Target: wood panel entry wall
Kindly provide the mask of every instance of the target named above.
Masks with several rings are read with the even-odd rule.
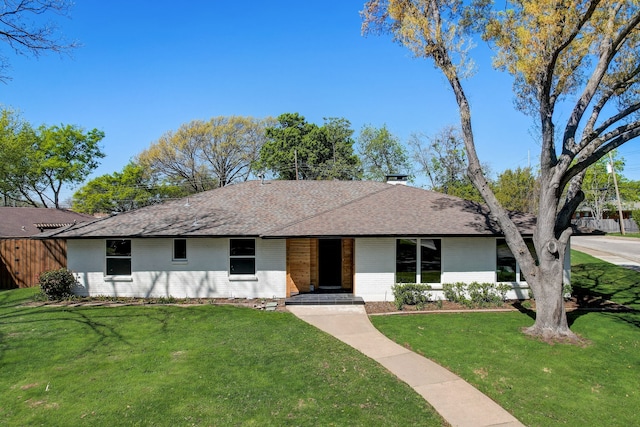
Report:
[[[299,293],[306,293],[311,291],[312,287],[314,291],[318,289],[319,281],[319,239],[311,238],[299,238],[297,239],[288,239],[286,245],[286,266],[287,288],[287,296]],[[354,239],[342,239],[342,259],[341,266],[342,289],[353,289],[353,280],[354,264],[353,260],[354,244]]]

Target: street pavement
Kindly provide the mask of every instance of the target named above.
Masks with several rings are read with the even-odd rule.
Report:
[[[640,271],[640,239],[619,237],[603,236],[574,236],[571,240],[571,248],[588,254],[608,262],[625,267]]]

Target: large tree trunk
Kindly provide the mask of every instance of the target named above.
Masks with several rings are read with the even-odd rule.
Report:
[[[569,328],[565,308],[563,292],[564,284],[564,262],[565,248],[563,244],[557,253],[552,253],[546,247],[540,255],[540,265],[536,276],[527,277],[527,282],[533,291],[536,303],[536,316],[534,325],[525,329],[525,333],[551,340],[577,340],[578,338]]]
[[[556,219],[560,197],[558,193],[559,184],[550,165],[556,161],[551,151],[543,155],[542,166],[540,199],[534,242],[538,258],[537,264],[518,230],[506,211],[498,201],[491,189],[483,173],[476,153],[471,121],[471,112],[463,89],[447,56],[443,54],[436,62],[448,78],[456,97],[459,108],[462,132],[469,163],[468,174],[471,180],[482,196],[501,228],[507,242],[536,298],[536,320],[533,326],[524,331],[528,334],[550,340],[579,341],[578,337],[569,329],[563,299],[564,256],[572,229],[556,230]],[[552,126],[546,136],[554,135]]]
[[[557,191],[557,187],[553,183],[552,168],[541,175],[540,207],[538,212],[536,229],[534,233],[534,242],[538,257],[538,265],[533,272],[531,268],[524,272],[528,284],[533,291],[536,303],[536,319],[533,326],[524,331],[529,334],[552,340],[578,340],[577,336],[569,329],[564,303],[563,289],[564,285],[564,262],[572,229],[568,226],[560,226],[566,229],[558,229],[558,208],[560,196]]]

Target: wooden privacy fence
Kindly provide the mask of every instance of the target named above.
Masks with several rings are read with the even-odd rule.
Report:
[[[587,217],[574,220],[574,222],[577,226],[595,229],[609,233],[615,233],[620,232],[620,225],[618,220],[614,219],[606,219],[598,220],[594,218]],[[629,219],[623,219],[626,233],[636,233],[640,231],[638,225],[633,218]]]
[[[0,289],[11,289],[37,286],[39,276],[42,272],[67,267],[67,246],[65,240],[42,240],[20,239],[0,239]]]

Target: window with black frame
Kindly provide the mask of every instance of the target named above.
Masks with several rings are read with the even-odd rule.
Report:
[[[173,244],[173,260],[178,261],[186,261],[187,257],[187,246],[186,239],[174,239]]]
[[[441,239],[396,239],[396,283],[439,283],[441,280]]]
[[[122,275],[126,276],[131,275],[131,240],[106,240],[106,275],[111,276],[117,276]]]
[[[255,267],[255,256],[256,252],[255,239],[230,239],[230,269],[229,271],[230,275],[255,275],[256,272]]]
[[[417,239],[396,239],[396,283],[416,283],[417,259]]]
[[[420,239],[421,257],[420,283],[440,283],[441,279],[441,239]]]
[[[498,282],[518,282],[526,280],[520,274],[519,266],[513,254],[507,244],[505,239],[501,238],[496,240],[496,278]],[[537,259],[535,248],[532,239],[526,237],[525,243],[533,255],[534,259]]]

